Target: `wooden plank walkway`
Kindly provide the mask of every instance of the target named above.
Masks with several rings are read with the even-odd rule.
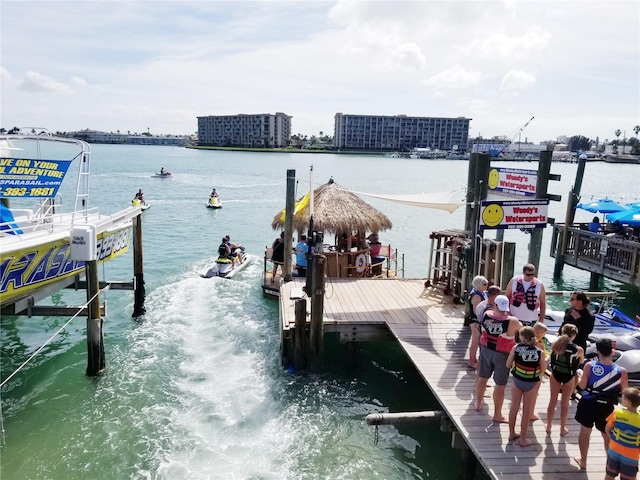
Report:
[[[525,448],[508,441],[508,425],[493,423],[491,414],[493,406],[491,398],[487,398],[482,411],[476,412],[473,406],[475,373],[468,369],[466,357],[470,334],[469,328],[463,325],[464,305],[455,305],[437,289],[423,287],[424,280],[412,279],[362,279],[358,280],[328,279],[326,286],[324,319],[325,331],[341,331],[356,328],[386,324],[394,337],[398,340],[422,377],[469,447],[492,478],[516,480],[534,479],[591,480],[604,478],[606,457],[600,432],[593,429],[587,470],[582,472],[572,458],[579,455],[578,442],[579,424],[573,419],[577,402],[571,401],[568,425],[570,433],[563,437],[559,435],[559,403],[557,407],[552,434],[545,434],[546,412],[549,396],[548,379],[544,379],[540,389],[535,411],[542,419],[531,424],[528,436],[535,444]],[[298,279],[282,286],[280,301],[281,327],[285,331],[294,327],[294,300],[290,299],[291,290],[302,288],[302,280]],[[511,380],[507,386],[503,414],[507,417],[510,405]]]

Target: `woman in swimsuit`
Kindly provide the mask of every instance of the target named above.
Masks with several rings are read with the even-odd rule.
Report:
[[[561,396],[560,427],[560,435],[565,436],[569,431],[566,426],[569,410],[570,398],[575,388],[577,379],[576,374],[579,367],[584,361],[584,349],[574,343],[578,330],[574,324],[565,324],[562,328],[560,337],[555,340],[551,348],[551,368],[552,374],[550,378],[550,396],[547,411],[547,419],[546,432],[550,434],[559,393]]]

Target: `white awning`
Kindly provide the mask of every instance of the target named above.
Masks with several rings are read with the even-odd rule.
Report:
[[[352,193],[409,205],[434,209],[445,210],[452,213],[467,203],[460,201],[452,201],[451,199],[456,190],[445,192],[420,194],[398,195],[384,195],[352,191]]]

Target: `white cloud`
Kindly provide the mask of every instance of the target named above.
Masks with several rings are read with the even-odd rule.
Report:
[[[332,131],[335,112],[390,115],[473,117],[471,129],[489,136],[506,134],[536,114],[536,120],[526,129],[531,138],[548,139],[563,133],[605,138],[617,128],[630,130],[640,117],[640,40],[637,35],[638,1],[576,3],[568,0],[514,2],[462,1],[217,2],[30,2],[38,8],[29,9],[30,1],[3,2],[0,30],[2,45],[2,121],[11,125],[44,125],[54,130],[94,129],[167,133],[191,133],[197,129],[197,116],[281,111],[293,116],[293,130],[305,134]],[[72,13],[80,29],[69,29],[66,21]]]
[[[30,92],[44,92],[64,94],[66,95],[71,93],[71,89],[68,85],[58,82],[47,76],[33,71],[27,71],[24,79],[19,84],[18,89]]]
[[[478,85],[487,76],[479,72],[468,70],[459,65],[455,65],[444,71],[432,76],[423,82],[426,86],[438,88],[439,89],[464,89]]]
[[[500,86],[501,91],[518,91],[530,88],[536,83],[536,78],[534,74],[522,71],[511,70],[502,79]]]

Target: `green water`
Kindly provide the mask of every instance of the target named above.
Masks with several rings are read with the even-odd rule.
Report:
[[[260,258],[276,234],[270,227],[273,216],[284,206],[286,169],[297,169],[298,197],[309,189],[309,167],[313,162],[316,187],[332,178],[345,187],[357,191],[396,194],[457,190],[456,198],[463,199],[468,163],[461,161],[432,161],[375,157],[199,151],[168,147],[114,146],[94,145],[92,151],[91,204],[109,214],[126,207],[139,187],[152,207],[142,215],[147,315],[138,321],[131,319],[133,292],[113,291],[106,293],[108,313],[104,323],[107,370],[97,378],[85,377],[86,343],[83,319],[76,320],[1,390],[4,434],[0,472],[2,479],[356,479],[457,478],[460,473],[460,453],[449,448],[450,436],[434,426],[380,428],[378,442],[374,445],[374,429],[362,421],[369,412],[437,409],[437,404],[397,344],[377,343],[359,345],[357,370],[345,368],[345,348],[334,339],[327,340],[325,371],[317,375],[292,375],[280,368],[276,302],[261,298],[261,259],[232,280],[202,279],[196,274],[212,262],[220,238],[226,233]],[[389,216],[395,227],[380,237],[406,256],[406,276],[425,278],[431,231],[464,226],[464,208],[452,214],[366,199]],[[1,322],[1,366],[3,380],[31,355],[67,318],[4,317]],[[615,198],[622,192],[629,201],[639,198],[640,167],[588,163],[582,193]],[[538,273],[549,289],[587,288],[589,274],[566,266],[561,282],[552,282],[553,259],[548,256],[550,231],[546,231]],[[100,267],[100,279],[129,280],[133,274],[131,253]],[[562,174],[562,181],[552,183],[548,191],[566,196],[575,175],[576,164],[554,164],[551,172]],[[618,305],[630,314],[638,307],[638,293],[606,280],[603,286],[621,291]],[[517,242],[517,265],[525,262],[527,234],[509,230],[504,239]],[[83,292],[63,291],[55,296],[56,304],[82,304]],[[225,206],[220,210],[205,209],[207,194],[216,187]],[[565,202],[550,205],[550,216],[564,218]],[[175,174],[172,180],[151,178],[163,166]],[[553,308],[565,308],[565,299],[551,299]],[[588,221],[593,214],[578,212],[577,221]],[[518,167],[534,169],[534,163]]]

